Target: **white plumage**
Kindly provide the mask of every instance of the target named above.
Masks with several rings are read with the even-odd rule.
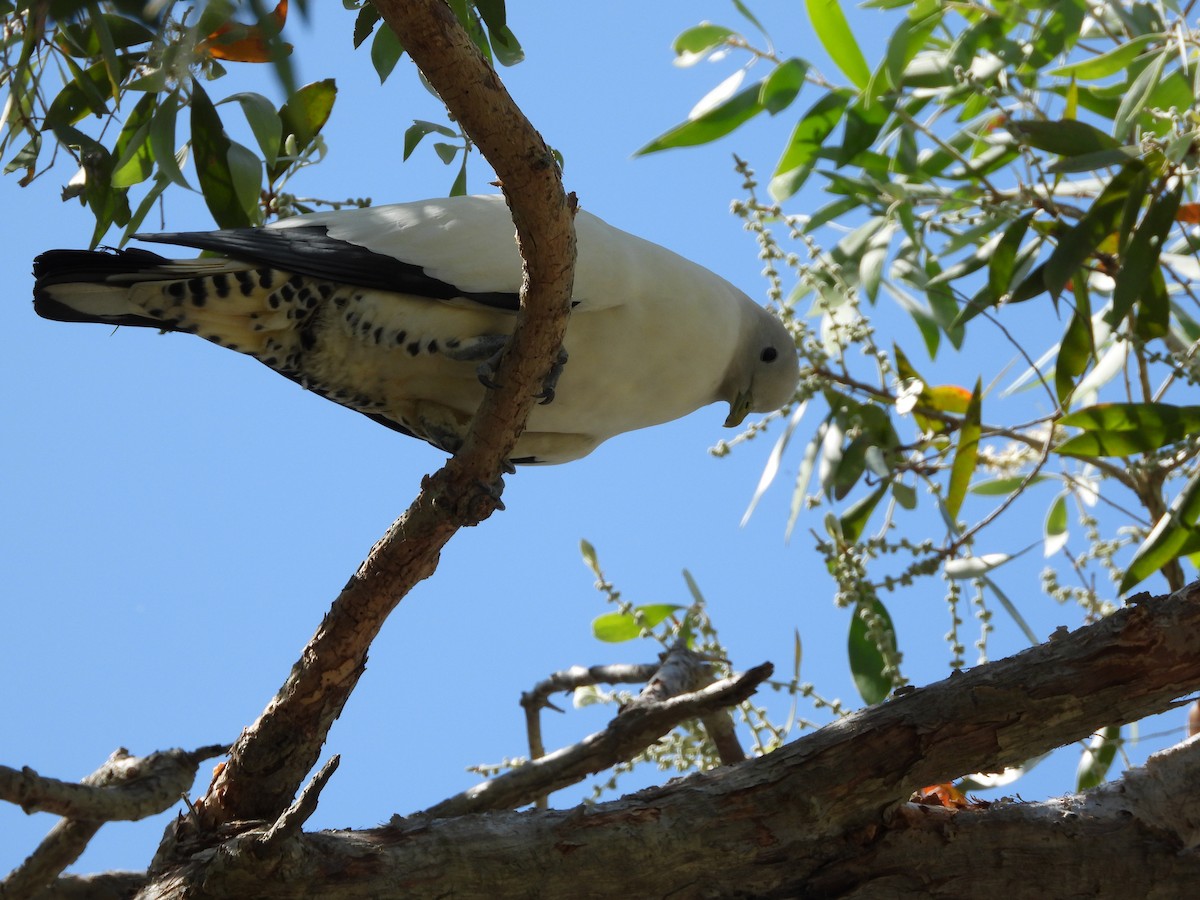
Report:
[[[139,249],[113,252],[51,251],[35,260],[35,310],[49,319],[133,325],[193,333],[250,355],[311,390],[451,452],[459,445],[484,392],[476,369],[497,351],[514,326],[522,270],[511,219],[501,196],[442,199],[294,217],[261,229],[141,236],[145,239],[216,251],[223,257],[171,261]],[[727,424],[737,425],[749,411],[770,411],[790,400],[799,370],[794,342],[780,321],[711,271],[580,211],[576,217],[578,252],[572,312],[564,344],[568,358],[550,403],[535,407],[513,455],[516,462],[560,463],[582,457],[613,435],[671,420],[722,399],[731,405]]]

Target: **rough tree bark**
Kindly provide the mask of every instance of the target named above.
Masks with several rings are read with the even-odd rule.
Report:
[[[205,849],[148,884],[141,897],[273,898],[615,896],[903,897],[1190,896],[1200,872],[1199,735],[1152,758],[1146,767],[1083,795],[1041,803],[1010,802],[954,811],[907,802],[914,789],[976,771],[996,771],[1091,733],[1098,725],[1123,723],[1180,705],[1179,698],[1200,686],[1200,586],[1155,599],[1145,595],[1110,618],[1007,659],[993,662],[848,717],[762,757],[587,809],[479,814],[436,819],[424,814],[397,818],[386,828],[298,835],[263,852],[260,829],[232,836],[216,851]]]

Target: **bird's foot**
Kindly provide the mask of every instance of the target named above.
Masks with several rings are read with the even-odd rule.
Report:
[[[540,405],[546,405],[552,402],[555,397],[556,386],[568,359],[568,354],[564,349],[560,348],[550,369],[543,381],[541,392],[535,395]]]
[[[495,377],[502,354],[509,340],[508,335],[494,334],[478,336],[467,342],[452,348],[446,348],[444,352],[448,357],[457,361],[481,361],[476,370],[479,382],[489,389],[500,387]],[[543,382],[541,391],[535,395],[541,406],[553,401],[557,384],[568,358],[566,351],[560,348],[551,368]]]

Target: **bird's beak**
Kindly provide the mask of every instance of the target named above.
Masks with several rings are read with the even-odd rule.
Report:
[[[738,393],[730,403],[730,412],[723,425],[730,428],[739,426],[751,411],[753,400],[751,392],[747,390]]]

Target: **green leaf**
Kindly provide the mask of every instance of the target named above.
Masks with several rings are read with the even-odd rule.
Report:
[[[1081,457],[1110,456],[1125,456],[1159,449],[1173,443],[1187,439],[1200,431],[1200,406],[1177,406],[1161,403],[1100,403],[1071,413],[1060,420],[1060,425],[1080,428],[1084,431],[1055,448],[1055,452],[1064,455]]]
[[[870,81],[871,72],[843,13],[838,0],[806,0],[805,5],[817,36],[831,59],[859,90],[864,90]]]
[[[981,434],[981,382],[978,378],[961,425],[956,454],[952,465],[946,502],[947,514],[952,521],[956,521],[976,466],[978,455],[978,445]]]
[[[794,57],[777,66],[761,84],[759,102],[772,116],[787,108],[795,99],[803,86],[809,64],[804,60]]]
[[[372,42],[370,53],[371,61],[380,79],[381,84],[385,82],[403,55],[403,47],[399,39],[390,26],[383,22],[379,27]]]
[[[1105,321],[1114,328],[1123,320],[1137,301],[1154,303],[1150,313],[1165,331],[1169,314],[1165,296],[1160,298],[1153,292],[1151,276],[1159,267],[1159,259],[1164,240],[1175,222],[1184,187],[1183,181],[1179,181],[1171,191],[1154,197],[1143,219],[1134,231],[1127,247],[1121,255],[1121,267],[1116,276],[1111,309],[1105,316]]]
[[[464,152],[459,171],[449,191],[449,196],[466,196],[467,172],[467,154]]]
[[[1065,495],[1059,494],[1052,503],[1048,510],[1044,526],[1043,536],[1044,556],[1049,557],[1058,552],[1066,543],[1069,536],[1067,507]]]
[[[824,95],[805,114],[794,128],[787,145],[777,165],[769,187],[772,197],[778,201],[786,200],[798,191],[811,172],[825,141],[838,125],[852,96],[849,92],[836,91]]]
[[[1096,787],[1105,781],[1115,759],[1118,748],[1123,744],[1120,726],[1107,726],[1094,733],[1082,753],[1077,769],[1077,793]]]
[[[198,81],[192,85],[191,124],[192,144],[198,180],[206,203],[217,225],[222,228],[250,227],[254,223],[242,203],[239,191],[242,179],[239,172],[239,184],[235,185],[234,175],[231,169],[230,151],[231,143],[225,132],[218,113]]]
[[[1176,52],[1174,46],[1167,46],[1160,50],[1134,80],[1122,97],[1114,119],[1113,132],[1119,139],[1125,140],[1131,137],[1137,119],[1145,108],[1161,77],[1167,58]]]
[[[675,66],[688,67],[703,59],[716,49],[724,45],[728,39],[736,36],[736,32],[724,26],[705,22],[684,31],[677,36],[672,44],[672,49],[676,55]]]
[[[888,42],[886,54],[886,70],[891,85],[896,88],[903,84],[907,68],[917,54],[925,45],[934,28],[940,23],[945,11],[939,6],[918,17],[905,18],[892,34]],[[912,13],[916,16],[916,8]]]
[[[176,154],[176,123],[179,104],[179,94],[171,93],[162,99],[157,108],[149,134],[151,148],[160,174],[173,183],[188,189],[190,186],[182,173]]]
[[[712,142],[728,134],[763,110],[763,106],[759,103],[760,86],[756,85],[741,91],[729,99],[660,135],[634,154],[638,156],[673,148],[698,145]]]
[[[456,133],[450,128],[441,124],[424,120],[414,120],[413,124],[406,130],[404,140],[403,159],[407,160],[425,136],[434,133],[449,137],[457,137]]]
[[[1000,478],[988,479],[972,485],[970,489],[971,493],[987,496],[1008,496],[1020,487],[1025,480],[1023,476],[1013,476]],[[1045,476],[1039,475],[1030,481],[1030,486],[1046,480]]]
[[[1062,156],[1071,157],[1118,149],[1121,145],[1117,140],[1089,124],[1078,120],[1064,119],[1053,121],[1010,121],[1007,126],[1008,130],[1032,147]]]
[[[303,86],[293,93],[278,111],[282,126],[282,136],[276,162],[268,171],[268,181],[273,182],[288,169],[292,161],[286,158],[284,150],[289,135],[294,137],[297,152],[302,153],[312,144],[328,120],[336,99],[337,89],[334,79],[326,79]]]
[[[1133,160],[1115,175],[1077,224],[1060,237],[1058,245],[1044,265],[1043,278],[1045,287],[1055,297],[1105,239],[1116,231],[1132,188],[1145,178],[1145,166],[1138,160]]]
[[[1018,253],[1024,240],[1029,224],[1035,213],[1029,212],[1008,225],[994,249],[988,264],[988,286],[994,303],[998,303],[1009,290],[1016,268]]]
[[[231,141],[227,152],[231,177],[236,197],[251,225],[256,226],[262,224],[262,215],[259,203],[262,191],[263,162],[253,151],[239,143]]]
[[[489,28],[488,36],[494,57],[502,66],[510,67],[518,64],[524,60],[525,56],[524,51],[515,35],[506,25],[498,28]]]
[[[1118,44],[1115,48],[1100,55],[1062,66],[1045,74],[1061,78],[1074,78],[1084,81],[1102,79],[1131,68],[1132,63],[1146,48],[1162,39],[1162,35],[1146,34]]]
[[[1086,371],[1088,364],[1095,356],[1094,337],[1092,328],[1087,286],[1081,281],[1076,286],[1076,306],[1068,327],[1061,340],[1055,364],[1055,386],[1057,399],[1065,407],[1076,386],[1077,379]]]
[[[171,183],[169,179],[163,176],[160,172],[151,188],[145,195],[125,227],[120,242],[122,246],[139,230],[146,216],[164,191]]]
[[[676,604],[651,604],[634,607],[634,613],[614,612],[601,615],[592,622],[593,634],[597,639],[607,642],[622,642],[637,638],[642,634],[643,629],[650,630],[678,611],[687,608]]]
[[[73,125],[88,115],[107,111],[107,103],[112,97],[113,86],[105,62],[99,62],[82,72],[72,62],[70,66],[74,75],[73,80],[67,83],[51,103],[46,112],[43,129],[52,129],[64,125]],[[130,55],[119,57],[120,72],[119,77],[124,78],[131,66]]]
[[[488,28],[493,29],[504,28],[507,22],[506,15],[506,5],[505,0],[474,0],[474,5]]]
[[[1200,549],[1200,530],[1193,527],[1200,516],[1200,472],[1196,472],[1172,503],[1171,507],[1158,521],[1147,538],[1137,550],[1119,586],[1119,592],[1125,593],[1151,575],[1159,572],[1171,561]]]
[[[889,117],[889,109],[883,102],[876,100],[869,102],[859,99],[848,106],[845,111],[845,124],[842,144],[835,158],[836,165],[845,165],[855,160],[873,144]]]
[[[843,513],[840,518],[840,523],[843,535],[847,541],[853,543],[858,541],[866,527],[872,514],[882,497],[887,493],[890,483],[883,480],[872,492],[859,500]]]
[[[848,640],[848,654],[852,675],[859,694],[867,704],[875,704],[883,701],[893,689],[894,683],[892,677],[887,673],[884,653],[872,638],[863,615],[880,620],[879,636],[884,644],[884,649],[894,656],[896,652],[896,642],[894,626],[886,607],[877,599],[873,598],[858,605],[851,619]]]
[[[261,94],[250,92],[242,92],[230,96],[219,102],[217,106],[230,102],[238,102],[240,105],[262,154],[268,168],[274,167],[282,145],[282,120],[271,101]]]
[[[381,17],[373,3],[366,2],[360,9],[355,21],[353,32],[353,46],[357,49],[371,34]]]
[[[113,148],[113,154],[116,159],[111,178],[112,187],[123,188],[140,183],[149,177],[154,167],[154,154],[149,137],[157,104],[157,95],[145,94],[129,113]]]

